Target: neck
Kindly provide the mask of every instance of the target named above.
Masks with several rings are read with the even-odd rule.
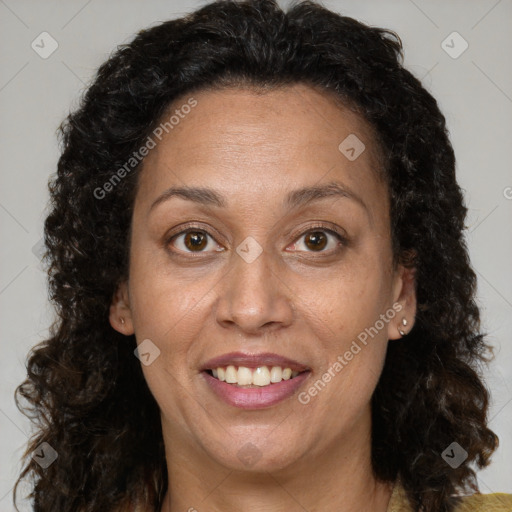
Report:
[[[313,458],[303,458],[296,461],[290,466],[276,471],[241,471],[229,469],[197,453],[197,442],[188,447],[186,441],[181,439],[179,443],[166,443],[166,453],[169,479],[168,490],[160,512],[197,512],[205,509],[211,512],[237,512],[241,510],[265,510],[269,512],[301,512],[307,511],[338,512],[386,512],[392,491],[392,485],[376,480],[371,469],[371,448],[369,428],[362,437],[360,429],[362,425],[355,425],[355,437],[350,435],[335,439],[330,447]]]

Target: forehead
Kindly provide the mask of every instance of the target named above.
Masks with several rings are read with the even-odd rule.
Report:
[[[256,198],[270,200],[276,195],[281,195],[300,185],[312,185],[340,180],[348,187],[370,195],[382,195],[381,162],[380,153],[371,127],[358,115],[334,101],[333,96],[304,84],[296,84],[263,92],[252,89],[228,88],[198,91],[174,100],[154,132],[160,134],[160,138],[153,136],[156,144],[144,160],[139,186],[138,200],[148,200],[172,185],[187,186],[208,186],[226,190],[227,195],[238,196],[246,202]]]

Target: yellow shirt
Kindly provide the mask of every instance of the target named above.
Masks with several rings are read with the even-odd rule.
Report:
[[[497,493],[495,494],[475,494],[471,496],[464,497],[463,500],[454,512],[512,512],[512,494]],[[414,512],[409,503],[404,490],[398,482],[394,487],[393,492],[388,507],[387,512]]]

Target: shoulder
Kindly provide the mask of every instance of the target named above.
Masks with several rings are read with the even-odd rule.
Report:
[[[475,494],[458,498],[458,502],[453,512],[512,512],[512,494],[498,493],[493,494]],[[387,512],[413,512],[412,508],[407,497],[404,489],[398,480],[394,486],[391,498],[388,507]]]
[[[498,493],[493,494],[476,494],[469,496],[463,497],[454,512],[477,512],[481,511],[490,512],[508,512],[512,511],[512,494]]]

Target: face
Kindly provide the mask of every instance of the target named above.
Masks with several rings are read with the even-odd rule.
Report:
[[[305,85],[294,85],[260,95],[250,90],[230,89],[199,92],[172,105],[182,114],[145,158],[134,206],[128,282],[120,287],[111,306],[111,326],[127,335],[135,333],[140,349],[144,376],[160,408],[166,449],[196,461],[242,470],[285,469],[303,458],[312,461],[333,447],[369,443],[371,397],[382,369],[388,340],[401,337],[397,329],[410,330],[416,309],[412,271],[393,266],[387,184],[379,178],[379,159],[370,128],[357,115],[336,105],[332,98]],[[225,369],[224,378],[254,379],[251,388],[221,381]],[[265,367],[276,382],[269,384]],[[294,377],[286,380],[288,366]],[[189,193],[173,190],[186,187]]]

